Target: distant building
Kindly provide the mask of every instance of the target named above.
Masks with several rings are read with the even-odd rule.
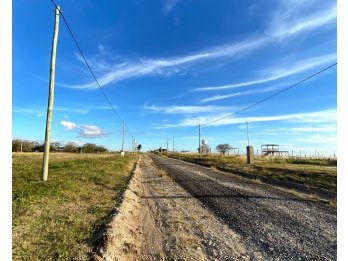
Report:
[[[152,149],[151,153],[166,153],[167,151],[167,149],[163,149],[160,147],[159,149],[153,150]]]
[[[211,149],[208,145],[208,141],[204,139],[203,138],[202,143],[200,147],[200,154],[204,155],[209,154],[211,154]]]

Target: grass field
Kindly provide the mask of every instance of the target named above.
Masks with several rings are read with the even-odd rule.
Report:
[[[73,154],[51,153],[49,168],[48,181],[42,182],[41,177],[42,153],[13,153],[12,158],[12,249],[13,260],[88,260],[88,252],[92,249],[94,235],[105,223],[115,204],[115,200],[118,194],[125,186],[138,155],[133,154],[121,159],[119,155],[111,154]]]
[[[337,160],[329,159],[316,159],[294,158],[266,157],[256,156],[254,165],[250,165],[246,164],[246,156],[235,156],[207,155],[200,158],[198,154],[170,154],[167,156],[215,168],[223,168],[231,171],[235,170],[236,171],[274,178],[275,179],[288,181],[296,183],[308,185],[325,189],[337,193]]]

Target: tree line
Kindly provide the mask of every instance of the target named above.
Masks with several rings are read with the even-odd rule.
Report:
[[[54,142],[50,144],[50,151],[53,152],[58,152],[81,153],[95,153],[108,152],[108,151],[105,147],[101,146],[91,143],[87,143],[81,146],[73,142],[69,142],[64,145],[62,145],[59,143]],[[43,152],[44,150],[44,144],[39,142],[23,140],[18,139],[14,139],[13,141],[12,139],[12,152]]]

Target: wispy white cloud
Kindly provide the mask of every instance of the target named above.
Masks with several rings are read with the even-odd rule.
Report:
[[[149,111],[157,113],[174,114],[188,114],[205,113],[209,113],[226,111],[230,111],[234,109],[236,109],[236,107],[213,106],[214,105],[208,106],[175,106],[177,105],[169,106],[158,106],[152,105],[150,106],[146,105],[142,107],[142,108]]]
[[[54,108],[53,110],[58,111],[65,111],[74,112],[82,114],[85,114],[89,112],[89,110],[88,109],[72,108],[66,108],[56,107],[58,108]]]
[[[158,124],[154,123],[152,124],[156,127],[153,127],[158,130],[164,129],[168,129],[169,127],[170,126],[165,126],[161,124]]]
[[[303,132],[328,132],[332,133],[337,131],[337,127],[336,124],[327,124],[329,125],[325,125],[309,126],[304,126],[291,128],[289,129],[290,131]]]
[[[335,53],[326,55],[308,58],[302,61],[294,63],[290,66],[283,65],[281,68],[277,67],[261,70],[259,73],[263,75],[263,77],[248,81],[219,86],[215,86],[201,87],[193,89],[194,92],[201,91],[213,91],[229,89],[238,87],[249,86],[258,84],[277,80],[285,77],[304,72],[322,65],[326,65],[330,62],[336,61],[337,57]],[[228,98],[227,96],[222,98]],[[228,97],[233,97],[232,95]]]
[[[243,54],[243,52],[248,52],[258,48],[268,42],[268,39],[264,38],[255,38],[253,39],[249,39],[241,42],[220,46],[198,53],[174,58],[160,59],[142,59],[137,62],[131,62],[109,66],[106,66],[105,73],[98,77],[98,81],[101,86],[104,86],[111,83],[115,83],[126,79],[138,77],[146,75],[153,75],[157,74],[159,75],[177,73],[180,71],[177,67],[211,59],[231,57]],[[71,85],[65,84],[58,84],[61,86],[70,88],[87,89],[94,89],[98,88],[97,84],[93,81],[85,84],[75,84]],[[101,68],[104,66],[94,61],[92,68]]]
[[[180,73],[196,63],[216,59],[224,59],[244,55],[278,41],[303,32],[307,33],[312,30],[320,28],[327,24],[331,24],[336,18],[336,3],[324,9],[315,8],[314,2],[310,5],[311,9],[307,8],[305,13],[301,8],[304,2],[311,2],[309,1],[303,1],[297,3],[298,8],[290,8],[281,4],[278,6],[278,10],[271,19],[271,23],[265,33],[259,34],[255,37],[224,45],[220,45],[212,48],[204,49],[198,52],[176,57],[147,59],[149,58],[140,58],[137,60],[130,61],[126,59],[123,63],[113,64],[109,63],[102,59],[94,60],[88,60],[93,70],[98,71],[97,79],[101,86],[109,85],[127,79],[135,78],[150,75],[168,75]],[[228,88],[250,85],[286,77],[280,75],[279,78],[275,76],[226,86]],[[58,84],[65,87],[84,89],[94,89],[98,87],[94,81],[80,84]],[[165,0],[164,10],[171,11],[180,0]],[[98,49],[104,53],[105,46],[98,45]],[[81,58],[77,54],[78,59],[82,62]]]
[[[299,133],[300,134],[306,132],[329,132],[333,133],[337,131],[337,126],[335,123],[331,123],[328,121],[330,123],[325,124],[317,123],[303,125],[296,127],[287,128],[283,127],[277,128],[266,128],[265,130],[268,134],[271,133],[277,133],[286,132],[289,134]]]
[[[336,1],[322,1],[319,3],[318,1],[314,2],[310,1],[296,1],[296,3],[291,3],[290,7],[288,2],[281,10],[277,11],[272,20],[268,33],[273,37],[283,39],[299,33],[304,33],[329,24],[335,25],[337,18],[337,6]],[[321,8],[317,9],[319,5]]]
[[[102,106],[90,106],[87,108],[94,110],[112,110],[112,107],[110,106],[106,106],[100,105]],[[114,109],[118,109],[119,107],[116,105],[112,105]]]
[[[174,8],[181,0],[166,0],[164,1],[163,12],[166,14],[172,11]]]
[[[34,114],[38,117],[42,117],[46,115],[46,110],[42,109],[20,108],[22,107],[13,106],[13,112],[28,114]],[[83,114],[88,113],[89,111],[88,109],[72,108],[67,108],[55,107],[54,106],[53,111],[60,111],[73,112]]]
[[[15,106],[14,105],[12,111],[17,113],[28,114],[35,114],[36,117],[41,117],[45,116],[45,114],[43,110],[32,109],[28,108],[23,108]]]
[[[53,111],[69,112],[73,113],[84,114],[88,113],[91,110],[107,110],[105,109],[111,110],[111,106],[89,106],[85,108],[79,108],[59,107],[53,107]],[[47,111],[44,109],[27,108],[23,108],[15,106],[13,106],[13,112],[27,114],[34,114],[38,117],[42,117],[46,115]],[[116,110],[118,107],[117,105],[113,105],[113,106]],[[63,116],[66,117],[70,117],[67,115]]]
[[[314,112],[304,113],[290,114],[270,116],[256,116],[247,118],[248,122],[257,122],[280,121],[298,122],[307,123],[320,123],[327,124],[336,122],[337,111],[334,109],[329,109],[331,110],[326,110]],[[186,118],[182,120],[176,124],[157,124],[158,126],[167,127],[197,126],[200,124],[202,125],[220,118],[227,116],[229,114],[218,114],[220,115],[198,116],[199,117]],[[211,126],[216,126],[236,124],[240,124],[245,123],[245,117],[241,118],[231,116],[215,122],[208,125]]]
[[[200,101],[202,103],[219,100],[225,99],[233,97],[245,95],[257,93],[263,93],[275,90],[276,89],[280,87],[278,86],[273,86],[271,87],[254,90],[246,91],[242,92],[238,92],[224,95],[216,95],[211,97],[205,98]]]
[[[337,144],[337,139],[336,135],[329,136],[325,135],[317,134],[316,135],[309,137],[295,139],[298,140],[296,141],[308,143],[323,144],[330,144],[334,145]]]

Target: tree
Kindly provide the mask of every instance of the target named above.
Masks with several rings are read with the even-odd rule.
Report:
[[[216,150],[220,153],[224,155],[225,153],[231,149],[231,146],[228,144],[219,144],[216,148]]]
[[[65,146],[64,148],[64,152],[68,152],[72,153],[77,152],[77,148],[76,144],[72,142],[68,142]]]
[[[93,153],[106,152],[108,151],[105,147],[101,146],[97,146],[96,144],[88,143],[83,145],[82,150],[85,153]]]
[[[21,152],[19,151],[25,152],[29,152],[33,151],[34,143],[34,142],[23,140],[18,139],[14,139],[13,141],[12,139],[12,151],[15,152]]]
[[[140,143],[137,147],[137,150],[140,151],[142,147],[142,145]]]
[[[17,139],[13,140],[12,141],[12,152],[20,152],[21,148],[21,140]]]
[[[87,143],[83,145],[82,149],[84,153],[94,153],[96,152],[96,148],[97,148],[96,144],[88,143]]]
[[[37,152],[44,152],[44,144],[41,144],[37,143],[33,146],[32,151]],[[50,152],[55,152],[57,149],[54,145],[50,144]]]
[[[108,151],[105,147],[101,146],[97,146],[96,149],[96,151],[97,153],[102,152],[107,152]]]

